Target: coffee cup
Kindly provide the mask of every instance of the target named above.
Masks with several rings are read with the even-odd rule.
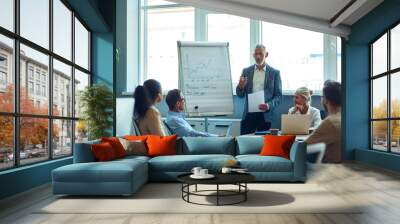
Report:
[[[195,168],[192,168],[191,172],[195,175],[197,175],[198,176],[202,174],[200,173],[202,169],[202,167],[194,167]]]
[[[222,168],[221,172],[224,173],[229,173],[233,170],[231,168],[227,167],[222,167]]]
[[[207,176],[208,174],[208,169],[201,169],[200,172],[200,176]]]

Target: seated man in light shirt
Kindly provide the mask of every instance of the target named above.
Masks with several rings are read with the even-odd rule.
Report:
[[[185,119],[183,112],[185,105],[185,100],[179,89],[173,89],[175,90],[170,90],[167,94],[166,98],[166,102],[169,108],[169,111],[167,116],[166,123],[173,133],[176,134],[180,137],[184,137],[188,136],[195,137],[216,137],[219,135],[216,135],[204,132],[198,131],[192,128],[192,127]]]

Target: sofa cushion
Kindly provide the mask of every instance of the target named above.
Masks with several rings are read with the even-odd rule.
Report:
[[[146,135],[141,136],[125,135],[123,138],[127,140],[135,141],[138,140],[145,142],[148,136]]]
[[[297,136],[293,135],[283,135],[279,136],[271,135],[265,135],[264,138],[264,144],[262,149],[260,153],[260,155],[265,156],[279,156],[288,159],[290,159],[289,155],[290,153],[291,146],[292,146]]]
[[[114,151],[117,158],[122,158],[126,156],[127,154],[123,146],[119,140],[119,138],[115,137],[104,137],[101,139],[102,143],[105,142],[109,143],[112,147]]]
[[[226,164],[228,160],[235,159],[232,155],[221,155],[209,154],[207,155],[183,155],[167,156],[163,156],[155,157],[149,160],[149,170],[153,172],[155,171],[172,172],[170,171],[177,172],[191,172],[192,167],[202,167],[214,172],[218,171]]]
[[[91,150],[91,145],[94,144],[98,144],[102,141],[98,140],[94,140],[92,141],[91,141],[75,143],[74,147],[73,160],[74,163],[79,163],[94,162],[97,160],[96,159],[92,151]]]
[[[147,176],[147,164],[144,158],[142,159],[124,159],[105,162],[100,162],[80,163],[72,164],[57,168],[52,173],[53,177],[53,181],[62,182],[129,182],[133,181],[132,176],[136,173],[143,173],[142,175]]]
[[[110,143],[107,142],[103,142],[98,144],[93,144],[91,145],[91,149],[96,159],[96,161],[100,161],[101,162],[113,160],[118,158],[115,151]]]
[[[127,155],[139,155],[143,156],[147,155],[147,149],[145,144],[146,143],[140,140],[127,140],[123,138],[119,138],[119,139],[125,150]]]
[[[236,151],[236,155],[255,154],[259,154],[263,146],[263,136],[239,136],[236,138],[237,144]]]
[[[148,149],[148,156],[154,157],[156,156],[171,155],[175,155],[176,153],[176,145],[177,135],[167,136],[161,136],[149,135],[147,138],[146,142]]]
[[[182,137],[182,154],[190,155],[209,154],[217,154],[234,155],[235,151],[235,145],[234,138],[230,137]]]
[[[235,157],[238,161],[241,168],[247,168],[249,172],[292,172],[293,170],[293,164],[291,160],[286,159],[282,157],[272,156],[249,155],[239,155]]]
[[[112,162],[119,162],[136,163],[133,161],[139,160],[137,161],[148,162],[148,161],[150,158],[151,157],[143,156],[132,155],[130,156],[126,156],[126,157],[115,160]]]

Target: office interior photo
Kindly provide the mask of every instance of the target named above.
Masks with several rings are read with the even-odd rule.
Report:
[[[400,0],[168,0],[0,0],[0,223],[143,223],[247,223],[400,223],[400,17]]]

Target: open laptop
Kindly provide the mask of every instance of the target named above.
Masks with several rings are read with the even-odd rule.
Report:
[[[281,133],[283,134],[302,135],[308,135],[311,121],[311,115],[299,115],[293,114],[287,115],[289,114],[283,114],[281,118],[281,125],[282,129]]]

